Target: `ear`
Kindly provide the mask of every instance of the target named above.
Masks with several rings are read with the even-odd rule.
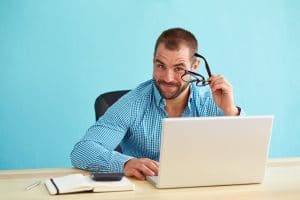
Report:
[[[197,71],[198,67],[199,69],[200,63],[200,59],[196,59],[194,63],[192,65],[192,71]]]

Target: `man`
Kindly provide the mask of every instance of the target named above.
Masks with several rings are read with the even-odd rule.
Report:
[[[140,84],[137,88],[129,92],[108,109],[106,113],[92,126],[88,130],[85,136],[75,145],[71,155],[71,159],[73,166],[83,169],[92,171],[113,172],[123,172],[127,176],[133,177],[142,180],[149,175],[157,175],[159,166],[159,156],[161,136],[161,123],[163,118],[170,117],[191,117],[220,116],[224,115],[231,116],[240,114],[240,109],[234,105],[234,101],[232,88],[228,81],[224,79],[221,75],[212,75],[209,79],[209,86],[199,87],[194,83],[190,83],[192,73],[198,69],[200,62],[195,56],[197,52],[197,41],[193,34],[186,30],[179,28],[175,28],[164,31],[157,40],[154,51],[153,66],[153,79]],[[123,153],[120,153],[114,150],[120,143]]]

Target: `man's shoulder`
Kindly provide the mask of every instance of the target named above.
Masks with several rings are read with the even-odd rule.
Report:
[[[146,108],[150,101],[151,101],[152,87],[152,83],[153,85],[152,79],[148,81],[144,82],[137,86],[135,89],[131,90],[124,95],[116,102],[109,108],[109,113],[114,114],[112,115],[118,114],[116,115],[124,114],[124,112],[127,117],[133,112],[131,111],[141,111]]]
[[[134,89],[131,92],[134,94],[147,94],[151,93],[151,92],[153,88],[153,80],[151,79],[149,80],[148,80],[140,84]]]
[[[123,96],[122,100],[128,103],[133,103],[138,102],[142,103],[144,100],[148,100],[150,96],[151,98],[153,87],[153,79],[146,81],[140,84],[135,88],[134,89],[129,91],[128,93]]]

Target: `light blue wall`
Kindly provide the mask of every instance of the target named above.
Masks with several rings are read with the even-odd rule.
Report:
[[[300,42],[300,5],[299,1],[286,0],[212,1],[184,0],[154,0],[150,1],[130,0],[125,1],[107,0],[90,1],[78,0],[40,0],[10,0],[0,2],[0,169],[8,169],[70,166],[69,154],[75,142],[79,140],[94,121],[93,103],[98,94],[112,90],[133,88],[141,82],[152,77],[152,66],[151,62],[154,43],[160,32],[167,28],[180,26],[191,30],[198,38],[200,45],[200,52],[205,55],[214,73],[221,73],[233,84],[237,103],[244,108],[248,115],[275,114],[275,119],[270,153],[270,157],[281,157],[300,156],[300,117],[299,113],[300,91],[300,68],[299,64]]]

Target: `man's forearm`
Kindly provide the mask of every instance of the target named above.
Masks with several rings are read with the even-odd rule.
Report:
[[[90,171],[115,172],[123,172],[124,164],[127,161],[132,158],[132,157],[125,155],[115,151],[110,151],[106,149],[101,145],[95,142],[91,141],[80,141],[75,145],[73,150],[71,153],[71,161],[73,166],[82,169]]]

